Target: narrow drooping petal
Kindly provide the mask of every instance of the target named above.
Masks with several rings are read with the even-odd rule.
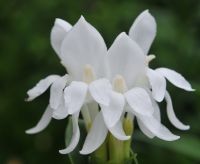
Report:
[[[89,89],[91,95],[94,99],[94,100],[100,104],[102,104],[106,106],[110,105],[109,104],[109,96],[112,89],[112,87],[110,83],[107,79],[98,79],[100,80],[96,80],[91,83],[90,82]]]
[[[122,122],[121,120],[117,122],[113,127],[109,127],[109,131],[110,131],[112,135],[118,139],[124,141],[122,140],[126,140],[130,139],[130,136],[127,136],[124,131],[123,129]]]
[[[110,79],[114,79],[116,75],[120,75],[124,77],[125,80],[128,87],[129,88],[133,87],[134,83],[137,79],[139,77],[145,72],[145,56],[139,46],[131,39],[124,33],[121,33],[115,40],[111,47],[108,51],[108,61],[110,70]]]
[[[130,37],[137,42],[144,52],[144,54],[146,54],[147,55],[153,41],[156,35],[156,22],[154,18],[149,12],[150,11],[146,10],[140,14],[136,19],[130,29],[129,34]]]
[[[108,106],[102,105],[101,106],[102,113],[104,118],[105,123],[107,126],[108,127],[112,127],[120,120],[123,110],[125,104],[125,100],[123,95],[119,93],[115,92],[112,92],[110,95],[110,104]]]
[[[151,100],[148,94],[145,90],[141,88],[136,87],[130,90],[125,93],[125,97],[129,105],[131,106],[133,114],[138,115],[147,115],[149,116],[153,114],[154,110],[154,108],[153,108]]]
[[[53,110],[49,105],[48,105],[43,115],[40,120],[36,126],[26,131],[27,134],[34,134],[40,132],[46,128],[50,122],[52,118]]]
[[[80,130],[78,124],[78,122],[79,112],[73,115],[72,116],[72,121],[73,131],[71,141],[69,145],[68,144],[67,148],[63,149],[64,150],[60,150],[58,151],[62,154],[67,154],[73,151],[77,145],[79,141],[80,135]]]
[[[150,132],[159,138],[163,140],[170,141],[176,140],[180,138],[180,137],[171,133],[165,126],[161,124],[158,120],[151,116],[150,117],[148,116],[140,116],[136,118],[140,120],[138,121],[141,121]]]
[[[59,57],[60,57],[61,51],[61,47],[62,41],[63,41],[65,37],[68,32],[72,27],[69,23],[61,19],[58,19],[58,17],[55,21],[54,25],[51,31],[51,37],[50,35],[51,44],[53,48]]]
[[[181,122],[180,121],[176,116],[174,112],[174,111],[171,98],[168,92],[166,92],[165,97],[165,98],[167,105],[167,114],[170,121],[175,127],[181,130],[187,130],[191,127],[187,125],[185,125]]]
[[[143,133],[144,134],[148,137],[150,138],[154,138],[155,136],[143,123],[143,122],[138,119],[137,118],[137,122],[140,129]]]
[[[67,68],[68,72],[72,78],[73,79],[78,80],[82,80],[83,69],[85,65],[89,65],[93,68],[96,75],[96,77],[102,77],[104,74],[104,68],[105,58],[107,54],[107,49],[105,43],[103,39],[97,30],[87,22],[86,21],[82,16],[79,20],[73,27],[67,35],[64,40],[62,44],[61,51],[61,57],[66,68]]]
[[[152,88],[152,94],[155,100],[159,102],[161,102],[164,98],[166,90],[166,81],[164,77],[155,71],[149,68],[147,70],[147,74],[150,84]]]
[[[59,105],[61,100],[62,100],[63,93],[63,89],[64,89],[67,83],[68,79],[68,75],[66,75],[56,80],[52,85],[50,91],[50,104],[51,108],[55,109],[58,108]]]
[[[27,93],[29,97],[28,96],[27,101],[31,101],[45,92],[53,82],[59,78],[59,76],[57,75],[50,75],[45,78],[39,81],[36,85],[36,86],[29,90],[28,91]]]
[[[62,95],[60,103],[57,108],[53,110],[53,117],[52,115],[53,118],[58,120],[65,119],[68,115],[68,108],[65,106],[64,95]]]
[[[87,84],[86,84],[83,82],[73,81],[69,86],[65,88],[64,93],[65,105],[68,109],[68,113],[71,114],[73,114],[79,111],[80,111],[81,108],[84,102],[87,92],[88,88]]]
[[[154,111],[153,115],[155,118],[156,119],[160,122],[161,120],[161,116],[160,109],[156,101],[154,100],[152,100],[152,106],[153,104]]]
[[[187,91],[194,91],[194,88],[193,90],[190,84],[182,75],[178,73],[173,70],[166,68],[159,68],[155,70],[166,78],[174,85],[178,87]]]
[[[105,141],[108,131],[103,119],[102,113],[100,112],[99,112],[96,117],[88,134],[86,138],[85,142],[81,151],[79,152],[82,154],[89,154],[91,153],[100,147],[103,142]]]

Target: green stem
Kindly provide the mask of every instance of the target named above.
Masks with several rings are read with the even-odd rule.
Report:
[[[103,164],[107,162],[107,140],[105,140],[103,144],[93,153],[91,155],[91,164]]]
[[[126,134],[127,135],[132,136],[134,127],[133,122],[133,116],[129,114],[128,114],[126,118],[124,120],[124,130]],[[130,158],[131,144],[132,138],[128,139],[130,140],[124,141],[124,158],[126,159]]]
[[[124,163],[123,146],[123,141],[121,141],[117,139],[111,134],[109,136],[109,161],[114,164],[122,164]]]

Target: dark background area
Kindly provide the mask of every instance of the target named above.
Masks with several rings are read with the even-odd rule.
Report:
[[[156,55],[157,59],[150,64],[152,68],[161,67],[167,67],[176,70],[185,76],[191,83],[196,92],[190,93],[174,87],[168,83],[168,88],[172,97],[176,114],[180,120],[187,124],[191,125],[191,130],[184,132],[179,131],[172,127],[166,116],[165,103],[161,103],[162,109],[162,122],[171,130],[176,134],[181,135],[181,140],[174,142],[167,142],[156,139],[151,140],[146,138],[137,128],[133,140],[133,150],[138,153],[138,159],[141,164],[178,164],[191,164],[200,163],[200,82],[200,1],[198,0],[100,0],[81,0],[77,1],[59,0],[32,0],[28,1],[24,0],[0,0],[0,109],[0,164],[56,164],[61,164],[68,163],[68,159],[67,155],[59,155],[58,150],[64,147],[64,131],[68,120],[56,121],[55,119],[45,131],[35,135],[29,135],[25,134],[25,130],[34,126],[41,116],[48,102],[49,93],[45,94],[31,103],[27,103],[23,100],[26,98],[26,91],[36,84],[36,82],[50,74],[64,74],[65,72],[50,44],[50,31],[53,25],[55,18],[62,18],[73,24],[74,24],[82,14],[91,24],[99,30],[109,47],[117,35],[124,30],[127,33],[133,21],[140,12],[148,8],[155,17],[158,25],[158,31],[157,36],[150,52]]]

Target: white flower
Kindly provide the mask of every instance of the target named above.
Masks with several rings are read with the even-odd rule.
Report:
[[[170,121],[173,125],[179,129],[184,130],[190,129],[189,128],[189,126],[184,124],[179,121],[174,112],[171,99],[169,94],[166,90],[166,79],[176,86],[187,91],[194,91],[191,87],[191,85],[187,82],[183,76],[173,70],[167,69],[169,68],[158,68],[154,70],[148,67],[146,77],[147,75],[147,79],[144,78],[145,83],[150,83],[150,87],[152,90],[152,95],[155,100],[159,102],[161,102],[165,97],[165,99],[167,103],[167,114]],[[146,10],[140,14],[136,19],[131,27],[129,32],[129,36],[140,46],[146,56],[147,64],[153,59],[156,57],[153,55],[148,55],[149,50],[154,39],[156,35],[156,22],[153,16],[150,14],[148,10]],[[140,128],[143,129],[144,133],[151,137],[155,136],[148,132],[148,131],[145,126],[139,121]],[[156,104],[156,102],[153,103]],[[148,125],[150,124],[145,124]]]
[[[28,101],[32,100],[46,91],[51,84],[50,95],[50,102],[45,112],[36,127],[26,131],[27,133],[31,134],[36,133],[44,129],[49,123],[52,117],[56,119],[62,119],[68,116],[69,114],[72,115],[73,131],[73,135],[71,143],[66,149],[60,150],[60,153],[65,154],[71,152],[75,148],[78,143],[80,135],[78,120],[79,114],[81,111],[87,125],[94,119],[98,121],[98,117],[95,119],[98,109],[96,109],[96,113],[87,109],[87,104],[95,100],[97,102],[106,106],[109,104],[109,93],[112,88],[108,80],[104,78],[106,75],[106,65],[107,49],[103,39],[97,30],[81,17],[77,23],[73,27],[63,20],[57,19],[51,33],[51,44],[59,57],[61,62],[68,72],[65,76],[61,77],[57,75],[51,75],[41,81],[32,89],[27,92],[29,97]],[[103,124],[101,121],[99,124]]]

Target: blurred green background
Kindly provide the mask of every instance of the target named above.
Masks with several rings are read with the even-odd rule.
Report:
[[[161,163],[166,164],[191,164],[200,163],[200,82],[200,27],[200,0],[194,0],[100,0],[76,0],[72,1],[64,0],[32,0],[28,1],[24,0],[0,0],[0,104],[0,164],[56,164],[61,164],[68,163],[68,159],[67,155],[59,155],[58,150],[64,147],[64,131],[66,126],[67,120],[58,121],[53,120],[48,128],[44,131],[35,135],[26,135],[24,131],[34,126],[41,116],[48,102],[49,93],[45,94],[33,102],[29,103],[24,102],[26,95],[26,91],[36,84],[37,81],[53,73],[63,75],[65,72],[50,44],[50,31],[56,17],[64,19],[73,24],[74,24],[82,14],[86,19],[100,31],[106,42],[109,47],[114,39],[120,32],[124,31],[128,32],[130,26],[138,14],[145,9],[149,9],[151,13],[155,16],[158,26],[158,31],[156,39],[150,51],[158,57],[150,64],[154,68],[161,66],[171,68],[183,74],[192,84],[197,91],[193,93],[188,93],[172,86],[168,82],[168,88],[173,99],[174,105],[178,118],[185,123],[191,125],[191,130],[184,132],[179,131],[173,128],[166,117],[165,107],[165,103],[161,103],[162,109],[162,122],[176,134],[181,135],[181,139],[176,142],[167,142],[154,139],[152,140],[148,139],[137,129],[134,136],[133,145],[134,151],[138,153],[138,159],[141,164],[157,164]]]

